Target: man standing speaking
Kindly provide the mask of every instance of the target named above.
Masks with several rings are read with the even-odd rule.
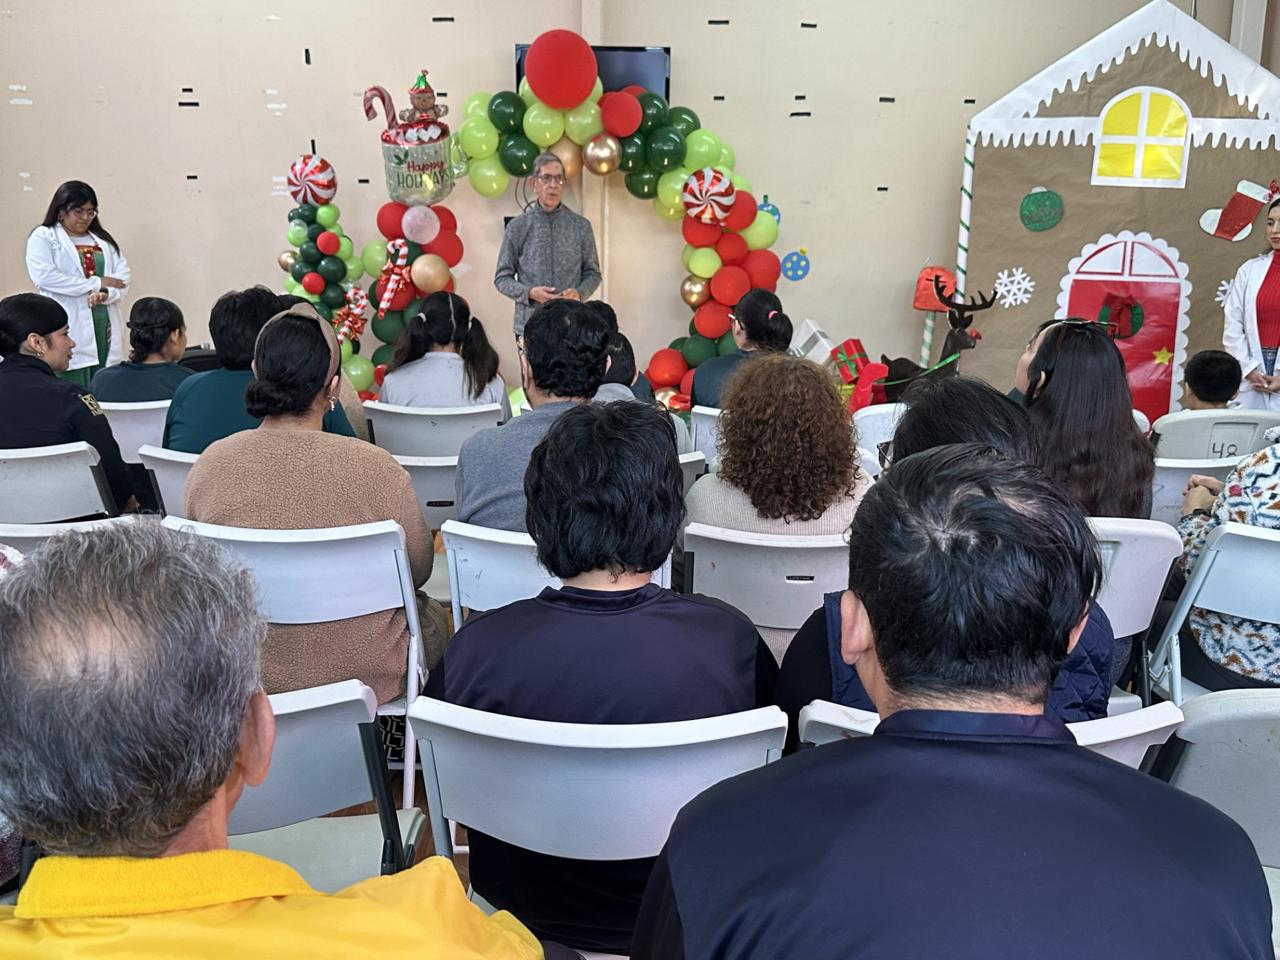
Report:
[[[565,178],[563,163],[553,153],[543,152],[535,161],[532,179],[537,200],[507,225],[498,258],[494,282],[498,291],[515,302],[514,331],[517,341],[522,338],[526,318],[537,305],[558,298],[584,300],[596,290],[601,280],[600,268],[592,229],[588,220],[563,206],[562,201]]]

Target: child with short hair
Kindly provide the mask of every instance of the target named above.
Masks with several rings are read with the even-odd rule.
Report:
[[[1230,354],[1221,350],[1206,350],[1197,353],[1187,362],[1184,373],[1183,407],[1188,410],[1225,409],[1238,393],[1242,378],[1242,370],[1239,362]]]

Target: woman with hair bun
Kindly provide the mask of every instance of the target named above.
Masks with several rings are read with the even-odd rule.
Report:
[[[341,351],[332,327],[308,306],[295,306],[273,317],[257,335],[252,364],[255,377],[245,392],[246,408],[262,423],[211,444],[192,467],[187,484],[186,513],[193,520],[230,526],[272,529],[310,529],[392,520],[403,528],[414,584],[424,585],[433,567],[433,543],[408,475],[387,451],[350,437],[323,431],[323,416],[337,404]],[[263,685],[270,694],[356,678],[370,686],[382,704],[405,694],[408,635],[404,614],[398,610],[365,615],[334,623],[270,625],[263,651]],[[446,634],[443,612],[436,604],[420,603],[426,664],[431,667],[440,658]]]
[[[94,376],[90,388],[98,400],[113,403],[147,402],[172,399],[177,386],[195,372],[178,364],[186,350],[187,339],[185,322],[181,309],[171,301],[156,296],[139,299],[132,307],[129,322],[130,356],[127,362],[99,370]]]
[[[770,353],[785,352],[789,347],[793,333],[793,326],[778,297],[770,291],[759,287],[748,291],[738,302],[730,315],[731,329],[737,349],[729,354],[709,359],[696,368],[691,395],[693,404],[717,408],[722,406],[721,399],[731,376],[744,361]]]

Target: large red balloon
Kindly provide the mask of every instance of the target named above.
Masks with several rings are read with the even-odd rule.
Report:
[[[648,92],[646,88],[642,85],[636,84],[631,84],[622,88],[621,92],[628,93],[637,96],[642,93]]]
[[[416,289],[412,283],[405,283],[399,289],[391,301],[389,310],[403,310],[415,299],[421,295]],[[380,303],[388,281],[384,278],[377,281],[376,287],[377,301]]]
[[[401,221],[407,208],[404,204],[392,201],[385,204],[379,209],[376,218],[377,228],[388,241],[402,238],[404,237]]]
[[[436,204],[430,208],[436,213],[440,223],[440,232],[448,231],[457,232],[457,221],[456,217],[451,210],[442,204]]]
[[[714,300],[708,300],[695,310],[693,321],[695,328],[700,335],[712,340],[717,340],[725,335],[731,327],[731,307]]]
[[[443,225],[438,235],[428,244],[423,249],[425,253],[433,253],[439,255],[446,263],[450,267],[456,266],[462,259],[464,251],[462,242],[455,232],[443,230]]]
[[[738,190],[733,204],[728,215],[723,222],[723,226],[729,230],[744,230],[753,223],[758,212],[756,200],[749,192]]]
[[[553,108],[564,110],[578,106],[590,95],[596,81],[598,68],[595,55],[590,45],[578,34],[570,30],[556,29],[541,34],[530,47],[525,60],[525,70],[531,90],[544,103]]]
[[[651,359],[647,373],[648,378],[654,387],[677,386],[689,369],[688,365],[680,351],[673,348],[664,348],[655,352]]]
[[[713,298],[718,302],[729,307],[736,305],[741,298],[751,287],[751,280],[746,270],[737,266],[722,266],[711,278],[710,287]]]
[[[742,265],[749,277],[751,288],[763,288],[771,291],[775,290],[781,271],[780,259],[771,250],[755,250],[748,253]]]
[[[691,394],[695,370],[692,368],[686,372],[679,385],[678,392],[686,395]]]
[[[301,282],[302,287],[309,293],[317,295],[323,292],[326,286],[326,280],[318,273],[313,271],[305,274]]]
[[[628,137],[638,130],[643,117],[643,110],[635,94],[624,92],[606,94],[600,101],[603,125],[606,131],[616,137]]]
[[[340,247],[340,237],[335,233],[327,230],[318,236],[315,242],[321,253],[328,255],[336,255]]]
[[[723,265],[740,266],[748,254],[748,247],[745,239],[736,233],[727,232],[716,242],[716,251]]]
[[[723,234],[722,226],[713,223],[709,224],[686,216],[682,222],[682,234],[687,244],[697,247],[707,247],[715,245]]]
[[[444,292],[451,293],[455,293],[455,285],[456,281],[451,272],[450,274],[450,278],[443,289]]]

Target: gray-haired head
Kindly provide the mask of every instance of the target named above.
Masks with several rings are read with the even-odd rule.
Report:
[[[59,854],[153,856],[163,852],[227,778],[240,742],[241,725],[250,699],[260,686],[260,653],[265,632],[252,575],[216,544],[162,527],[158,522],[139,520],[96,531],[54,537],[0,583],[0,813],[18,833]]]
[[[543,151],[535,159],[532,172],[532,177],[537,177],[542,175],[544,167],[553,163],[560,166],[562,173],[564,168],[562,160],[555,154],[549,151]]]

